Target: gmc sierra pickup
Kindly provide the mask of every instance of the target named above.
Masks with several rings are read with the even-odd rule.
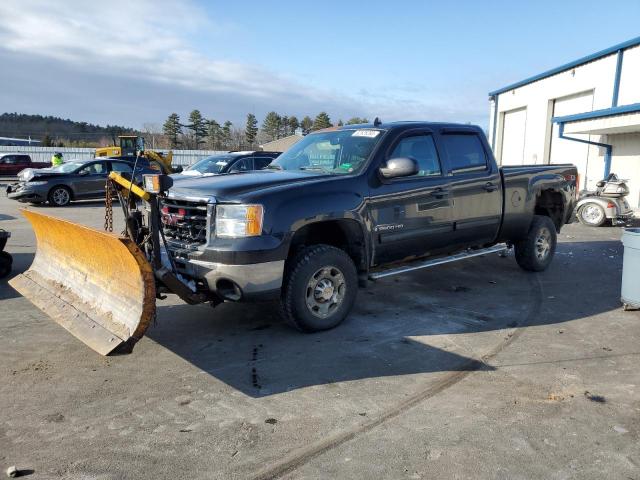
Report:
[[[537,165],[499,168],[480,127],[444,123],[402,122],[383,124],[379,122],[324,130],[307,135],[264,170],[179,181],[161,199],[161,221],[167,249],[179,273],[197,289],[211,292],[226,301],[252,300],[273,295],[280,298],[283,315],[290,324],[303,331],[317,331],[334,327],[347,316],[355,301],[358,287],[368,280],[437,263],[441,260],[462,258],[513,246],[517,263],[525,270],[542,271],[551,263],[556,247],[556,233],[570,220],[576,199],[576,168],[571,165]]]

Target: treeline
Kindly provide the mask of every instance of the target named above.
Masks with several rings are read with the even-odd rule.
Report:
[[[248,113],[244,126],[236,127],[230,120],[220,123],[214,119],[207,119],[203,117],[200,111],[196,109],[191,112],[186,123],[182,123],[180,117],[176,112],[169,115],[162,128],[163,140],[167,148],[230,150],[252,149],[261,144],[298,133],[305,135],[310,132],[334,126],[327,112],[321,112],[313,119],[306,115],[300,120],[295,116],[281,115],[274,111],[268,113],[259,128],[257,119],[254,114]],[[352,117],[346,123],[339,119],[336,125],[368,123],[367,118]]]
[[[135,130],[116,125],[99,126],[86,122],[79,122],[52,116],[20,114],[15,112],[0,114],[0,136],[15,138],[31,138],[35,140],[40,140],[42,146],[73,146],[77,147],[107,145],[114,142],[118,135],[136,133]]]
[[[96,147],[117,144],[117,135],[130,134],[143,135],[148,149],[192,149],[235,150],[254,149],[264,143],[298,133],[305,135],[309,132],[335,126],[327,112],[321,112],[313,118],[307,115],[300,119],[293,115],[283,115],[274,111],[267,113],[260,123],[254,114],[247,114],[245,124],[237,126],[230,121],[219,122],[214,119],[205,119],[199,110],[192,110],[187,120],[183,122],[177,113],[171,113],[163,125],[156,123],[145,123],[140,131],[116,125],[101,126],[52,116],[32,115],[13,113],[0,113],[0,136],[40,140],[42,146],[77,147]],[[335,125],[369,123],[366,118],[353,117],[345,122],[338,120]]]

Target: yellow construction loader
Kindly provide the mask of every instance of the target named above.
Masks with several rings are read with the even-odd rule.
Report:
[[[169,151],[166,155],[156,151],[145,149],[145,145],[144,138],[136,135],[123,135],[118,137],[119,145],[96,148],[95,157],[129,157],[134,158],[138,155],[147,159],[152,166],[156,165],[158,169],[166,173],[171,173],[177,171],[172,166],[173,152]],[[181,167],[177,170],[181,171]]]
[[[128,352],[143,335],[155,315],[155,300],[168,292],[174,293],[190,304],[206,302],[220,303],[219,299],[204,293],[198,293],[178,275],[171,259],[164,252],[162,243],[164,239],[160,226],[160,215],[157,194],[168,189],[172,183],[171,177],[161,174],[144,176],[144,189],[115,172],[111,172],[106,186],[106,217],[105,230],[112,230],[112,200],[118,197],[125,216],[125,235],[120,236],[108,231],[100,231],[30,210],[22,211],[31,224],[37,238],[37,249],[31,268],[8,282],[19,292],[79,339],[101,354],[107,355],[113,352]]]

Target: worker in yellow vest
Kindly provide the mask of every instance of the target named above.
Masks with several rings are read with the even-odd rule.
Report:
[[[57,152],[52,156],[51,161],[52,167],[60,166],[64,163],[62,153],[58,152]]]

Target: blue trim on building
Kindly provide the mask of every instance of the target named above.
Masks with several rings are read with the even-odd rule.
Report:
[[[640,36],[613,46],[590,55],[586,56],[574,61],[536,75],[491,92],[489,94],[490,97],[497,95],[551,76],[565,71],[585,64],[606,56],[613,54],[621,50],[640,45]]]
[[[618,102],[619,90],[621,78],[622,68],[623,62],[624,50],[618,50],[617,57],[616,70],[615,72],[613,94],[612,99],[612,107],[618,107]]]
[[[561,122],[559,125],[559,138],[600,147],[605,148],[604,163],[604,174],[603,178],[607,178],[610,173],[611,168],[612,152],[612,145],[598,142],[570,137],[564,135],[564,123]]]
[[[494,112],[492,130],[492,140],[491,144],[492,150],[495,154],[496,150],[496,142],[497,124],[499,116],[498,105],[498,96],[494,96]]]
[[[588,112],[552,118],[552,123],[563,123],[584,120],[600,118],[622,114],[640,112],[640,103],[633,104],[615,107]]]

